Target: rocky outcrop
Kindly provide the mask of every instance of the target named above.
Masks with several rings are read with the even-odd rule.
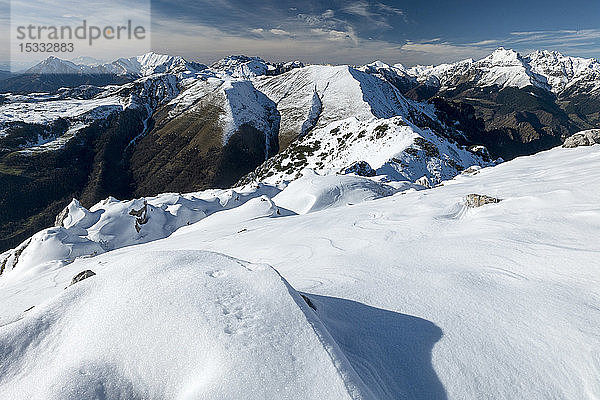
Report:
[[[72,279],[69,286],[71,286],[79,282],[92,276],[96,275],[93,271],[89,270],[85,270],[75,275]]]
[[[491,204],[498,203],[503,200],[497,198],[485,195],[475,194],[468,194],[465,201],[467,207],[471,208],[475,208],[480,207],[487,204]]]
[[[64,220],[68,217],[69,213],[69,206],[67,206],[56,216],[54,226],[58,227],[63,226],[63,224]]]
[[[365,161],[357,161],[342,170],[342,174],[355,174],[359,176],[371,177],[376,175],[376,171]]]
[[[133,209],[129,211],[129,215],[136,217],[135,226],[136,231],[139,233],[141,230],[141,226],[147,223],[148,221],[147,208],[148,206],[146,201],[144,201],[144,206],[138,210]]]
[[[590,146],[596,144],[600,144],[600,129],[593,129],[580,132],[566,139],[562,147],[567,148],[574,148],[582,146]]]
[[[426,188],[431,188],[435,186],[435,182],[434,184],[427,176],[422,176],[422,177],[416,180],[415,183],[419,185],[423,186]]]
[[[24,251],[31,242],[31,238],[24,242],[19,246],[12,251],[8,253],[6,258],[0,262],[0,275],[7,271],[7,268],[14,269],[17,265],[19,261],[19,258]]]

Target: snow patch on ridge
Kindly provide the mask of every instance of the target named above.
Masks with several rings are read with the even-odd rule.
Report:
[[[4,264],[3,272],[0,276],[0,280],[17,280],[36,275],[46,270],[54,270],[72,262],[79,257],[92,256],[127,246],[153,241],[167,237],[180,227],[192,224],[216,212],[237,207],[254,198],[264,195],[272,197],[280,191],[278,187],[260,184],[252,187],[222,190],[212,190],[184,195],[171,193],[166,193],[153,197],[122,201],[110,197],[86,210],[75,198],[57,218],[57,226],[41,231],[15,249],[0,255],[0,265]],[[135,213],[139,213],[141,217],[136,217]]]

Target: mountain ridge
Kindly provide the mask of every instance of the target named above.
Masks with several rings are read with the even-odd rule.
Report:
[[[597,126],[596,98],[587,91],[599,83],[594,77],[597,63],[541,51],[524,57],[512,51],[500,49],[480,61],[471,60],[435,67],[400,67],[377,62],[357,67],[348,66],[306,65],[299,62],[271,63],[258,57],[230,56],[208,66],[187,61],[183,58],[153,53],[92,67],[81,67],[81,71],[113,68],[114,76],[126,81],[108,86],[85,85],[42,94],[4,94],[0,100],[0,180],[15,193],[1,193],[3,236],[14,245],[46,225],[74,197],[88,207],[109,195],[126,198],[154,195],[164,192],[186,192],[265,180],[275,183],[297,179],[307,167],[322,173],[344,173],[350,171],[379,175],[382,179],[411,181],[432,187],[474,165],[486,166],[498,159],[508,159],[557,146],[570,134]],[[542,71],[561,93],[553,93],[548,86],[528,84],[542,76],[535,71]],[[30,193],[39,193],[25,206],[18,203],[20,188],[26,187]],[[45,65],[61,64],[51,57]],[[65,74],[47,74],[52,78],[61,78]],[[54,170],[43,169],[40,165],[56,166]],[[101,76],[79,73],[75,77]],[[536,64],[526,68],[525,62]]]

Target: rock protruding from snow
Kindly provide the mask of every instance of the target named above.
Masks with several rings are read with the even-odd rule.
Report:
[[[563,145],[564,148],[573,148],[581,146],[590,146],[596,144],[600,144],[600,129],[591,129],[593,130],[588,130],[577,133],[571,136],[566,139]]]
[[[502,200],[497,198],[486,195],[474,194],[468,194],[466,197],[466,203],[467,207],[472,208],[477,208],[487,204],[493,204],[498,203]]]
[[[115,255],[105,258],[102,266],[98,265],[97,276],[68,288],[57,296],[27,312],[22,319],[4,326],[0,331],[0,391],[6,399],[72,400],[89,398],[120,399],[277,399],[285,398],[334,400],[369,399],[373,398],[315,313],[295,290],[272,267],[243,262],[220,254],[198,251],[165,251],[161,252],[136,252],[135,257]]]
[[[365,161],[357,161],[342,170],[341,173],[346,174],[354,174],[360,176],[368,177],[372,177],[376,175],[376,171]]]
[[[92,270],[85,270],[75,275],[72,279],[69,286],[71,286],[83,280],[96,275]]]
[[[148,205],[146,201],[145,200],[143,205],[139,210],[133,209],[129,210],[129,215],[131,215],[135,217],[135,229],[139,234],[141,230],[141,226],[147,223],[148,221]]]

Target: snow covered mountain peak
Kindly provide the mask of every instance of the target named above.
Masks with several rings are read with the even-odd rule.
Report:
[[[150,52],[139,56],[126,59],[122,58],[104,66],[108,70],[114,73],[121,74],[127,74],[137,76],[147,76],[159,73],[170,73],[172,74],[185,73],[189,74],[197,72],[206,68],[206,66],[198,63],[190,62],[179,56],[175,56],[158,54],[153,52]]]
[[[250,78],[266,74],[269,69],[269,65],[260,57],[250,57],[242,55],[232,55],[224,58],[211,65],[211,69],[217,72],[236,78]]]
[[[432,86],[438,85],[442,91],[454,88],[459,83],[470,82],[481,87],[497,86],[501,88],[511,87],[522,88],[529,86],[533,86],[556,93],[561,92],[575,82],[596,80],[600,78],[600,64],[597,60],[565,56],[555,51],[540,50],[524,56],[514,50],[500,47],[485,58],[475,61],[469,59],[450,64],[443,64],[436,66],[417,66],[405,69],[407,73],[419,82]]]
[[[545,50],[541,51],[536,51],[528,55],[526,59],[534,72],[545,77],[551,87],[553,92],[559,92],[565,89],[573,83],[583,80],[597,80],[600,76],[600,64],[597,59],[565,56],[558,52]]]
[[[391,68],[389,65],[379,60],[377,60],[367,65],[366,66],[366,67],[370,67],[378,69],[383,68],[387,68],[387,69]],[[393,66],[396,67],[397,69],[397,66]],[[401,67],[401,64],[400,65]]]
[[[50,56],[41,62],[25,71],[25,73],[30,74],[70,74],[79,73],[83,67],[72,62],[58,58],[54,56]]]
[[[169,73],[174,74],[183,73],[188,75],[202,70],[206,68],[204,65],[188,61],[181,57],[177,56],[163,55],[151,52],[139,56],[127,58],[120,58],[112,62],[96,65],[91,65],[79,64],[51,56],[24,72],[27,74],[95,74],[106,75],[108,74],[120,76],[129,75],[137,78],[152,75],[158,73]]]
[[[490,54],[490,55],[479,61],[479,63],[489,63],[493,65],[511,65],[522,64],[521,55],[517,52],[511,49],[505,49],[504,47],[500,47]]]

